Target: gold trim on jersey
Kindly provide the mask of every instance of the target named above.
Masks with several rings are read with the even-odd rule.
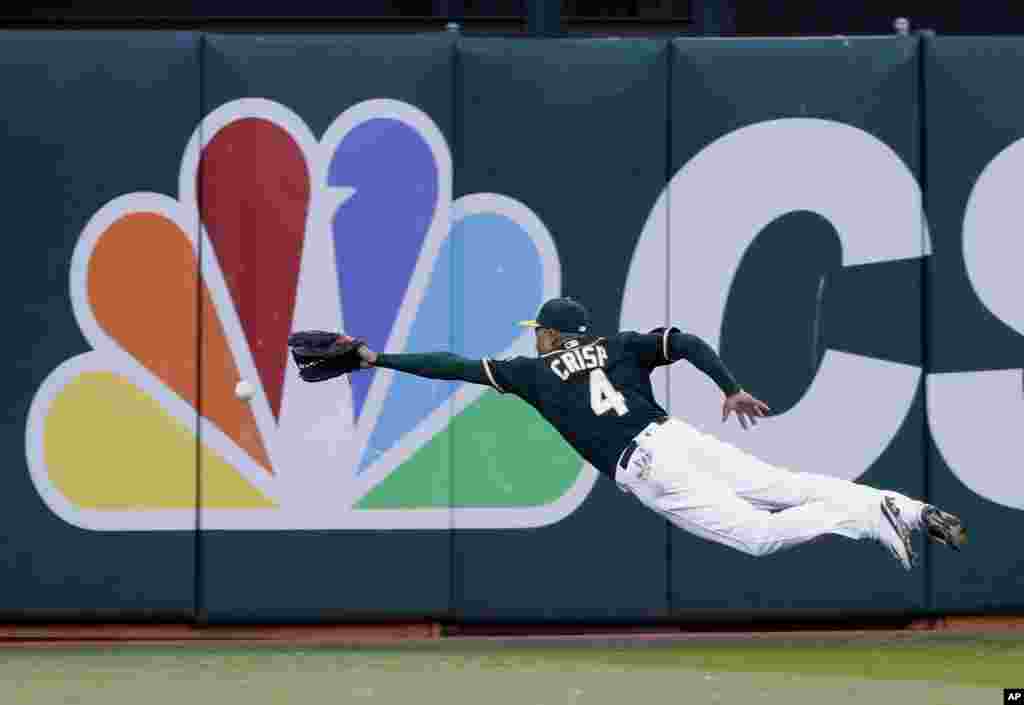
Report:
[[[500,387],[497,383],[490,366],[490,358],[483,358],[481,361],[485,373],[494,389],[503,395],[506,391]]]

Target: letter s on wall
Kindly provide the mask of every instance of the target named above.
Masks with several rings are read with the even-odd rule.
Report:
[[[928,415],[931,432],[938,450],[953,473],[972,491],[989,500],[1015,509],[1024,509],[1024,480],[1020,473],[1024,451],[1024,403],[1020,368],[930,374],[928,378]],[[1019,229],[1023,210],[1019,189],[1024,177],[1024,140],[1018,140],[999,153],[981,173],[968,199],[963,222],[963,255],[968,278],[975,293],[987,310],[1020,335],[1024,335],[1024,286],[1021,269],[1024,258],[1024,233]]]

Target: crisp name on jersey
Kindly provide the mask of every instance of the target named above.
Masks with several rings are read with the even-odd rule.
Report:
[[[563,381],[567,381],[575,373],[579,373],[603,367],[607,361],[608,355],[603,345],[595,343],[568,350],[556,356],[549,364],[550,369]]]

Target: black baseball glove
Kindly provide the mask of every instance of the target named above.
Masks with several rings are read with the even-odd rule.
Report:
[[[308,382],[321,382],[350,373],[360,368],[361,358],[358,351],[361,346],[366,345],[366,341],[342,334],[324,331],[310,330],[295,332],[289,336],[288,343],[302,379]]]

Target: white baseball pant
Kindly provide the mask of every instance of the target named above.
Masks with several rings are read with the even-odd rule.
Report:
[[[728,546],[754,556],[763,556],[808,542],[832,533],[856,540],[879,538],[881,490],[825,475],[792,472],[771,465],[738,448],[694,428],[679,419],[670,418],[661,425],[652,423],[635,438],[637,445],[624,466],[617,464],[616,482],[646,505],[680,528],[696,536]],[[921,504],[898,493],[885,491],[898,500],[902,514],[919,518]]]

